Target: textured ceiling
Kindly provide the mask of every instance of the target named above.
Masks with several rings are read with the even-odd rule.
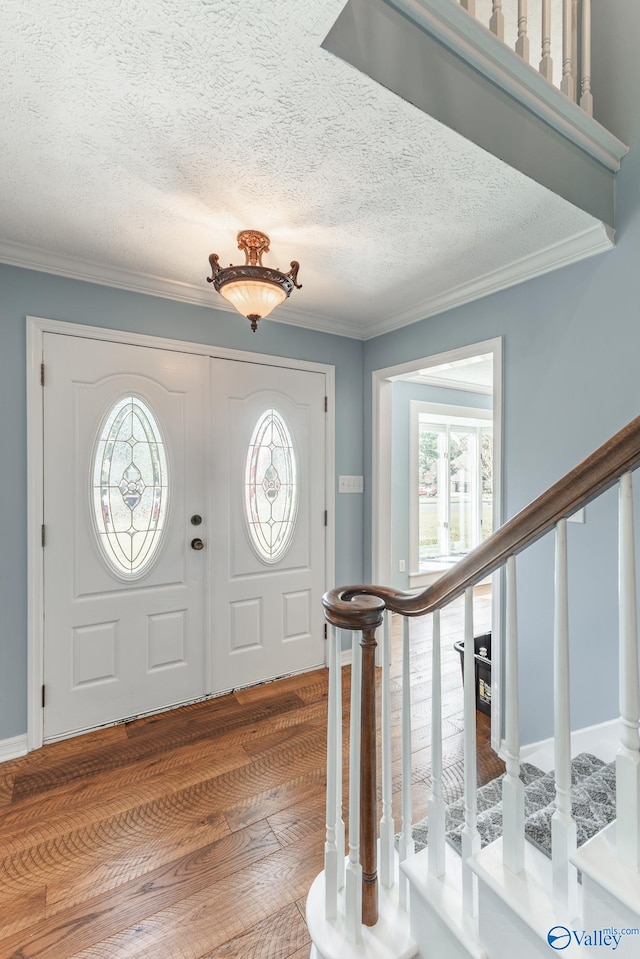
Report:
[[[223,265],[241,260],[235,244],[236,231],[252,227],[269,233],[272,243],[264,264],[287,269],[290,259],[299,259],[302,286],[273,318],[362,337],[421,317],[424,302],[590,229],[593,219],[460,137],[319,47],[346,0],[111,0],[37,0],[0,0],[0,259],[75,276],[223,305],[206,281],[208,253],[217,252]]]

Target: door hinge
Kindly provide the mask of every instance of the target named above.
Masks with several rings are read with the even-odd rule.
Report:
[[[324,411],[325,413],[328,412],[328,398],[325,394],[324,401]]]
[[[328,636],[328,631],[327,624],[325,621],[324,626],[324,639],[326,640]]]
[[[324,515],[324,525],[325,527],[328,526],[328,512],[329,511],[325,510]]]
[[[45,706],[45,686],[46,685],[42,684],[41,691],[41,696],[42,708],[46,707]]]
[[[41,529],[41,546],[44,547],[45,545],[45,524],[42,524]]]
[[[44,387],[45,383],[45,365],[43,361],[41,364],[41,386]]]

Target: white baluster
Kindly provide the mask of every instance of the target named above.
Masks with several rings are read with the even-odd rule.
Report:
[[[579,75],[578,71],[579,55],[578,32],[578,10],[579,0],[571,0],[572,4],[571,25],[572,23],[571,46],[572,50],[573,72],[576,90],[575,97],[575,103],[578,99],[579,89]]]
[[[529,63],[530,57],[530,47],[528,33],[528,21],[527,0],[518,0],[518,35],[515,47],[516,53],[527,63]]]
[[[336,747],[337,743],[336,728],[337,715],[336,708],[336,686],[335,681],[337,636],[335,626],[329,625],[329,678],[328,701],[327,740],[326,832],[324,864],[325,874],[325,915],[328,920],[335,919],[337,915],[338,871],[338,853],[336,839],[337,800],[337,786],[338,768],[336,758]]]
[[[431,875],[441,877],[445,872],[445,825],[446,805],[443,800],[442,783],[442,727],[440,611],[436,610],[433,614],[433,627],[431,672],[432,676],[431,732],[431,752],[432,784],[431,793],[428,803],[428,821],[429,825],[428,846],[428,868]]]
[[[616,834],[617,853],[622,862],[636,871],[640,870],[640,751],[639,727],[640,707],[640,688],[637,623],[633,496],[631,473],[621,476],[619,490],[619,688],[621,723],[621,741],[616,760],[617,821]]]
[[[573,11],[573,0],[563,0],[563,57],[561,87],[561,91],[570,99],[575,101],[576,95],[576,87],[574,71],[573,50],[573,25],[572,21]]]
[[[524,788],[520,776],[520,743],[519,720],[517,609],[516,576],[516,561],[514,555],[506,561],[506,596],[505,701],[505,728],[506,772],[502,788],[503,814],[503,861],[506,868],[517,874],[524,869]]]
[[[581,52],[582,75],[581,88],[580,106],[589,116],[593,116],[593,98],[591,90],[591,0],[583,0],[582,9]]]
[[[362,895],[362,870],[359,851],[360,823],[360,751],[362,651],[359,640],[359,633],[354,630],[352,646],[350,725],[349,784],[349,857],[346,870],[345,907],[345,927],[347,940],[353,944],[359,943],[361,937]]]
[[[410,672],[409,621],[405,616],[403,623],[402,693],[402,828],[399,840],[399,861],[403,861],[415,853],[415,844],[412,834],[411,772],[411,705]],[[406,878],[401,874],[399,885],[399,897],[401,906],[406,909],[408,902],[408,886]]]
[[[383,888],[391,888],[394,883],[394,839],[395,831],[392,813],[392,767],[390,686],[391,634],[391,613],[387,610],[385,614],[382,644],[382,674],[381,719],[382,753],[382,814],[380,824],[380,880]]]
[[[469,12],[472,16],[476,17],[476,0],[460,0],[460,5]]]
[[[556,528],[554,643],[554,742],[556,809],[552,817],[552,877],[553,899],[562,914],[572,918],[577,914],[577,871],[569,861],[576,848],[576,824],[571,814],[571,749],[568,603],[567,546],[567,522],[562,518]]]
[[[342,631],[338,630],[336,634],[334,679],[335,683],[336,741],[335,751],[336,763],[336,838],[337,860],[337,887],[340,891],[344,887],[345,875],[345,825],[343,817],[343,770],[342,755],[343,751],[342,706]]]
[[[466,916],[474,920],[477,916],[477,880],[468,863],[469,858],[480,851],[480,838],[477,829],[477,771],[476,748],[476,702],[475,659],[473,617],[473,590],[470,586],[465,592],[464,669],[464,786],[465,820],[462,832],[462,866],[463,910]]]
[[[551,46],[551,35],[550,31],[551,23],[551,0],[542,0],[542,57],[539,66],[539,72],[550,82],[552,82],[553,76],[553,62],[550,54]]]
[[[499,40],[504,41],[504,16],[502,12],[502,0],[492,0],[492,15],[490,21],[489,28],[493,34],[497,36]]]

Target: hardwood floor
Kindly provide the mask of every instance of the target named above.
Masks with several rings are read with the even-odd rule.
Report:
[[[152,956],[156,959],[308,959],[310,944],[304,919],[305,896],[323,860],[327,672],[319,670],[51,745],[0,767],[0,959],[129,959]],[[461,605],[455,604],[443,617],[443,721],[446,799],[460,795],[462,779],[462,693],[459,658],[451,646],[461,633]],[[414,820],[425,816],[430,780],[430,731],[429,624],[412,623],[413,765]],[[501,773],[503,766],[489,748],[489,720],[478,712],[478,769],[481,782]],[[394,739],[399,744],[399,657],[394,653],[393,677]],[[489,605],[485,595],[476,602],[476,633],[488,626]],[[345,668],[344,712],[348,719],[348,672]],[[394,790],[399,790],[398,768],[394,768]]]

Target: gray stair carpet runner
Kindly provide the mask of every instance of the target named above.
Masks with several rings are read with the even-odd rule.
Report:
[[[606,764],[596,756],[582,752],[572,760],[571,770],[572,784],[571,791],[572,813],[577,825],[577,846],[581,845],[615,819],[615,763]],[[525,837],[546,855],[551,857],[551,821],[555,808],[555,785],[553,772],[546,773],[530,763],[521,763],[520,778],[524,785],[525,821]],[[502,835],[502,785],[503,775],[479,788],[477,795],[477,825],[482,848]],[[464,822],[464,799],[460,798],[446,807],[445,827],[447,840],[460,854]],[[414,826],[413,833],[417,852],[427,845],[428,825],[426,819]]]

